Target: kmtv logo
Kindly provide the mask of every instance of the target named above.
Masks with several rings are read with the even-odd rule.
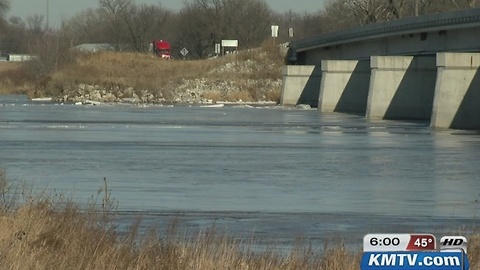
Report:
[[[440,243],[440,251],[462,251],[467,254],[467,239],[463,236],[445,236],[441,238]]]
[[[360,270],[469,270],[469,264],[467,256],[464,252],[455,251],[451,252],[443,251],[445,252],[405,251],[398,251],[394,252],[364,252],[362,258],[360,266]]]

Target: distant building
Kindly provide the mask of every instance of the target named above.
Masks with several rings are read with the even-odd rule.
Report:
[[[101,51],[114,51],[115,49],[111,44],[105,43],[87,43],[85,44],[81,44],[77,46],[76,46],[72,48],[82,52],[91,52],[93,53]]]
[[[32,55],[22,54],[7,54],[6,56],[6,60],[9,61],[17,62],[28,61],[33,59],[33,57]]]

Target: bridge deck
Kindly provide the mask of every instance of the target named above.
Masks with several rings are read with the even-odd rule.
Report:
[[[291,42],[290,47],[300,52],[317,48],[370,39],[416,33],[446,30],[480,26],[480,8],[469,9],[447,13],[433,14],[390,21],[382,23],[371,24],[341,31],[298,40]]]

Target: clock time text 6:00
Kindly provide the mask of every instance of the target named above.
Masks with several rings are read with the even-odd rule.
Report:
[[[370,239],[370,245],[373,246],[381,245],[388,246],[392,245],[393,246],[398,246],[400,243],[400,239],[396,237],[392,238],[387,238],[389,237],[384,238],[380,238],[374,237]]]

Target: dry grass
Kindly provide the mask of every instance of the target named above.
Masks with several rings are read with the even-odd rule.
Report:
[[[25,79],[28,77],[25,72],[22,68],[22,63],[18,62],[10,62],[4,61],[6,62],[0,62],[0,94],[4,94],[23,93],[27,92],[28,90],[32,88],[32,83],[29,79]]]
[[[308,249],[297,248],[290,255],[282,256],[269,252],[254,254],[245,250],[239,241],[214,231],[206,231],[194,236],[181,237],[171,232],[161,235],[153,231],[142,237],[140,242],[135,241],[137,234],[137,226],[133,226],[127,236],[121,236],[98,220],[98,216],[86,214],[70,203],[59,209],[49,201],[35,201],[26,204],[14,211],[0,216],[0,251],[0,269],[173,269],[203,269],[207,270],[218,269],[322,269],[337,270],[358,269],[358,259],[341,248],[330,249],[325,257],[311,253]]]
[[[283,64],[283,54],[279,49],[266,46],[260,49],[240,52],[236,54],[214,59],[189,61],[190,60],[163,60],[151,55],[136,53],[128,53],[102,52],[90,54],[78,53],[68,57],[69,61],[65,61],[57,71],[49,75],[39,76],[27,61],[23,64],[13,63],[0,63],[0,91],[4,93],[26,93],[32,97],[51,96],[58,96],[75,91],[80,83],[103,86],[103,88],[122,91],[130,87],[134,88],[137,94],[145,90],[167,99],[172,98],[179,91],[202,88],[202,92],[209,92],[206,96],[218,97],[212,99],[217,100],[236,101],[240,99],[246,101],[256,101],[261,99],[278,100],[280,93],[279,87],[275,83],[272,87],[268,82],[281,80],[281,68]],[[194,80],[201,80],[201,85],[193,85]]]
[[[205,71],[219,64],[219,61],[178,61],[174,60],[168,61],[162,60],[154,56],[136,53],[124,53],[103,52],[94,54],[77,55],[75,62],[55,74],[54,80],[69,82],[76,81],[93,84],[106,85],[132,86],[138,88],[153,88],[186,78],[195,78],[201,75]]]
[[[2,72],[17,69],[19,66],[20,68],[21,63],[17,62],[1,61],[0,62],[0,72]]]
[[[139,235],[139,223],[133,224],[129,232],[120,234],[116,232],[110,218],[115,213],[106,186],[99,191],[99,198],[94,199],[87,210],[81,209],[72,202],[60,196],[51,197],[26,195],[21,206],[13,208],[3,207],[0,215],[0,269],[173,269],[196,269],[200,270],[225,269],[316,269],[341,270],[358,269],[359,258],[341,246],[327,247],[323,256],[300,242],[292,250],[290,254],[281,255],[269,250],[255,253],[251,251],[253,240],[249,239],[248,243],[242,240],[232,238],[211,228],[194,235],[183,235],[177,232],[175,222],[161,234],[153,230],[144,235]],[[5,179],[5,175],[2,171],[0,180],[5,188],[0,190],[4,194],[8,190]]]
[[[470,269],[472,270],[476,270],[480,269],[480,235],[477,234],[469,238],[468,239],[468,245],[467,249],[470,265]]]

